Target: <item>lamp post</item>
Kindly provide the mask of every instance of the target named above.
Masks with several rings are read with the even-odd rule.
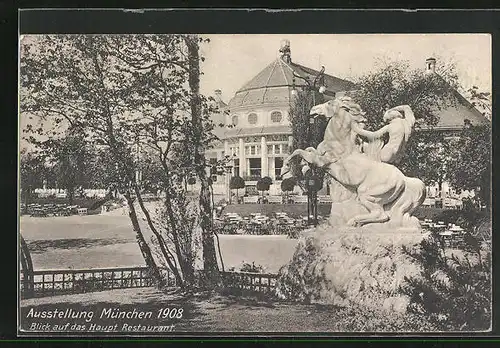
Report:
[[[225,166],[226,180],[226,185],[227,189],[228,199],[229,204],[231,204],[231,198],[230,179],[230,175],[232,172],[233,167],[229,161],[228,161]]]
[[[307,197],[308,201],[307,205],[308,217],[308,224],[314,224],[316,227],[318,222],[317,200],[318,176],[315,166],[311,166],[311,168],[306,175],[305,179],[303,182],[307,190]],[[308,105],[310,110],[316,103],[316,92],[322,94],[326,91],[326,86],[322,85],[318,87],[318,83],[323,79],[321,79],[324,75],[325,68],[323,65],[320,71],[311,82],[309,78],[298,75],[294,70],[293,73],[293,80],[292,95],[296,95],[297,93],[295,85],[295,78],[298,78],[306,82],[305,90],[311,94],[312,105]],[[315,117],[310,114],[308,125],[308,145],[313,146],[312,128],[315,123]],[[313,218],[311,219],[311,214]]]

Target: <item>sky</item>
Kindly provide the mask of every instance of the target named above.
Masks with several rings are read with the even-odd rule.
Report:
[[[230,34],[208,35],[200,34],[211,41],[201,45],[201,53],[206,59],[201,64],[203,75],[200,80],[201,92],[206,95],[213,95],[216,89],[222,90],[222,98],[226,103],[233,97],[236,91],[278,57],[281,40],[286,39],[290,41],[292,61],[319,70],[321,65],[325,65],[326,73],[345,79],[352,79],[375,69],[379,59],[407,60],[412,68],[425,68],[425,59],[432,56],[438,58],[437,67],[444,62],[455,62],[461,85],[466,89],[475,85],[482,91],[491,92],[491,37],[487,34],[318,34],[287,35],[247,34],[234,35]]]
[[[407,60],[412,68],[425,68],[425,59],[431,57],[439,58],[436,64],[438,69],[441,62],[455,62],[460,82],[465,89],[476,85],[483,91],[491,92],[491,38],[489,34],[328,34],[278,34],[263,35],[247,34],[222,34],[218,35],[201,35],[209,38],[210,42],[202,45],[201,52],[206,59],[202,64],[201,93],[212,96],[215,89],[222,89],[222,99],[227,102],[232,98],[237,90],[278,57],[281,39],[288,39],[290,42],[292,61],[318,70],[324,64],[326,73],[342,78],[353,78],[374,70],[379,59],[390,60]]]

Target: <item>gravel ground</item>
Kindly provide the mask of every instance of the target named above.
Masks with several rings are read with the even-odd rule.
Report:
[[[21,217],[21,231],[31,250],[35,269],[39,270],[43,269],[80,268],[119,267],[140,266],[145,264],[135,239],[128,216],[120,215],[94,215],[87,216],[53,217],[43,218]],[[235,267],[239,268],[243,262],[255,263],[264,267],[267,272],[277,272],[281,266],[287,263],[293,255],[297,241],[281,236],[264,236],[220,235],[219,240],[225,268]]]
[[[399,317],[395,314],[387,315],[376,314],[349,307],[279,303],[261,301],[249,298],[234,298],[215,295],[198,294],[190,298],[184,298],[178,295],[163,293],[153,288],[114,290],[86,294],[58,296],[21,301],[21,324],[26,330],[34,321],[26,317],[31,309],[39,311],[70,308],[75,311],[92,311],[96,313],[91,323],[107,326],[118,324],[118,332],[124,324],[134,325],[138,324],[147,325],[175,325],[174,332],[268,332],[272,333],[289,332],[317,332],[321,333],[350,332],[396,332],[435,331],[436,329],[426,322],[424,317],[411,316]],[[104,308],[118,308],[123,311],[151,311],[154,315],[152,320],[103,319],[97,318]],[[161,308],[175,308],[183,310],[182,318],[169,320],[154,319]],[[83,320],[72,320],[83,325],[90,325]],[[44,323],[39,318],[38,323]]]

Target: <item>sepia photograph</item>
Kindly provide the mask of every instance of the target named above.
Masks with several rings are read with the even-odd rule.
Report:
[[[490,34],[62,34],[19,35],[18,284],[18,335],[27,337],[50,336],[144,336],[167,337],[198,333],[245,334],[312,333],[326,335],[368,333],[483,333],[492,331],[492,216],[491,212],[492,82],[492,42]]]

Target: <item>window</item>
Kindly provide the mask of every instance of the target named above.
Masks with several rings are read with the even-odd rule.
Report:
[[[233,146],[231,147],[230,148],[230,152],[233,156],[235,155],[239,155],[239,146]]]
[[[257,154],[256,153],[256,146],[251,146],[251,150],[250,154],[253,155]]]
[[[275,160],[275,177],[279,177],[281,174],[281,169],[283,166],[283,158],[279,157],[277,157],[273,160]]]
[[[258,118],[256,113],[252,113],[248,115],[248,123],[251,124],[256,124]]]
[[[259,158],[250,158],[248,159],[249,163],[249,168],[250,176],[260,177],[261,173],[261,159]]]
[[[274,145],[274,149],[275,149],[274,153],[276,154],[280,154],[281,153],[280,149],[281,151],[281,146],[279,145]]]
[[[273,145],[267,145],[267,150],[268,154],[272,154],[273,152]]]
[[[232,118],[232,125],[236,126],[238,123],[238,116],[234,115]]]
[[[278,111],[275,111],[271,113],[271,121],[274,123],[278,123],[282,121],[282,113]]]
[[[238,176],[239,174],[239,170],[240,166],[239,163],[239,159],[234,159],[233,166],[233,171],[234,169],[233,176]]]

